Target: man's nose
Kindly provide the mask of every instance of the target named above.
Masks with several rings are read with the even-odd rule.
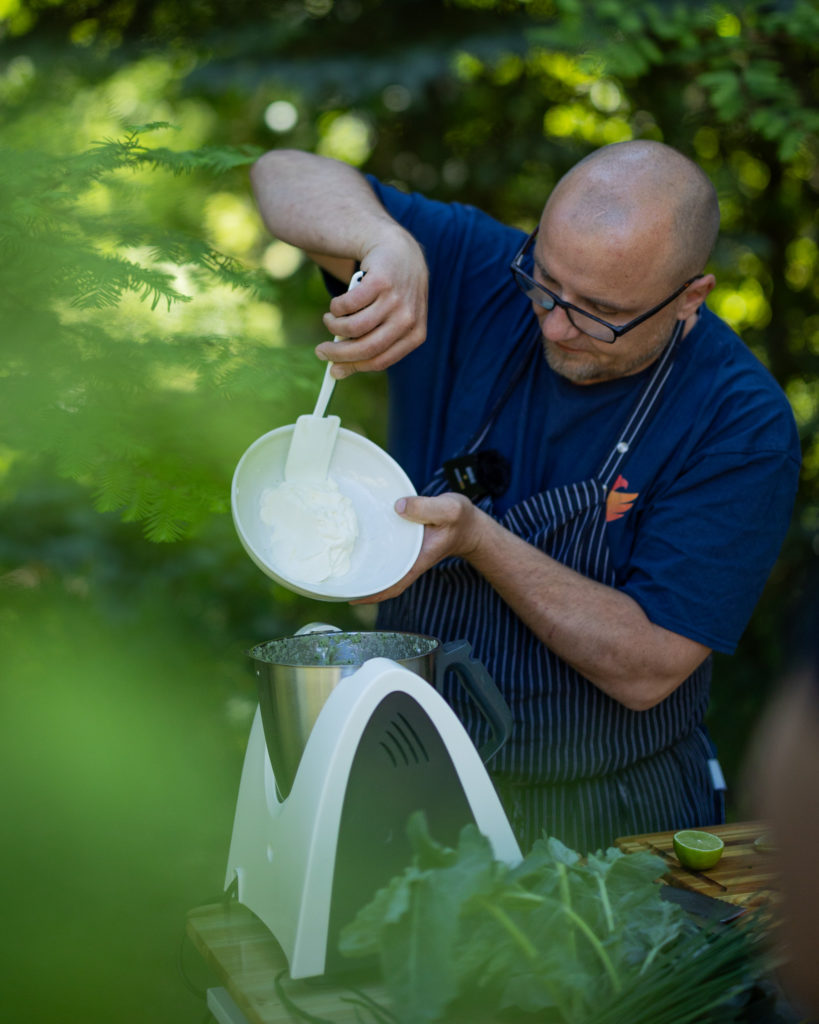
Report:
[[[541,306],[541,327],[543,335],[550,340],[557,341],[567,340],[577,337],[581,332],[574,325],[569,318],[566,309],[556,304],[550,311],[545,311]]]

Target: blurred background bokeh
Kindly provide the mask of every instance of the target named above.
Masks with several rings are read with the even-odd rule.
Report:
[[[724,230],[712,264],[719,282],[710,304],[739,331],[787,391],[799,423],[806,461],[791,533],[737,655],[716,658],[710,723],[730,783],[729,815],[745,811],[737,782],[751,732],[786,659],[786,616],[816,555],[819,470],[817,439],[819,110],[819,10],[813,0],[748,0],[744,3],[607,0],[235,0],[0,0],[0,742],[3,1016],[12,1021],[185,1023],[204,1020],[204,966],[183,940],[185,912],[220,892],[243,751],[255,698],[246,648],[317,619],[366,629],[373,612],[298,598],[267,580],[241,551],[230,521],[229,488],[234,465],[255,437],[310,410],[324,370],[313,356],[327,299],[317,273],[295,250],[266,236],[249,191],[247,169],[254,156],[272,146],[297,146],[340,158],[408,189],[477,205],[526,229],[534,225],[551,184],[576,160],[600,144],[639,136],[664,140],[699,160],[718,186]],[[386,397],[382,378],[347,380],[332,399],[344,425],[383,442]]]

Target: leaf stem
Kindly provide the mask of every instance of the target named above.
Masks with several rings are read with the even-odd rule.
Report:
[[[559,880],[559,886],[562,903],[563,908],[570,917],[576,917],[572,907],[571,894],[566,866],[561,861],[556,864]],[[571,959],[575,961],[577,957],[576,942],[574,932],[570,931],[568,937],[568,941]]]
[[[597,875],[597,882],[609,934],[613,934],[615,930],[615,924],[606,884],[604,879],[601,875]]]
[[[527,904],[542,904],[546,901],[544,897],[524,889],[519,886],[506,890],[500,894],[501,898],[508,903],[516,903],[523,906]]]
[[[586,937],[596,952],[608,975],[615,992],[619,994],[622,986],[618,975],[607,952],[598,938],[585,920],[569,907],[564,905],[563,910]]]
[[[488,900],[484,899],[480,903],[503,927],[529,960],[536,960],[539,952],[529,939],[502,908]]]

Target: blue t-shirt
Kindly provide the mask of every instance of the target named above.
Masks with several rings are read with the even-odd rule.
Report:
[[[609,496],[607,533],[618,587],[637,601],[653,623],[720,651],[732,653],[753,611],[789,526],[799,474],[800,450],[793,414],[779,385],[734,332],[704,306],[696,326],[682,339],[656,415],[625,462]],[[390,394],[389,449],[421,491],[444,460],[456,456],[479,429],[524,358],[529,365],[504,404],[481,448],[499,450],[512,467],[509,488],[494,504],[499,515],[518,502],[553,487],[591,478],[612,448],[650,368],[635,375],[594,385],[576,385],[553,372],[542,355],[539,327],[529,302],[516,287],[508,268],[525,235],[470,206],[441,203],[369,180],[386,208],[423,246],[430,272],[427,342],[388,370]]]

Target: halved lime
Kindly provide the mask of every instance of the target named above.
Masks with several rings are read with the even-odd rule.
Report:
[[[676,833],[673,838],[674,851],[682,865],[693,870],[704,870],[712,867],[718,863],[724,848],[724,841],[712,833],[698,830],[684,830]]]

